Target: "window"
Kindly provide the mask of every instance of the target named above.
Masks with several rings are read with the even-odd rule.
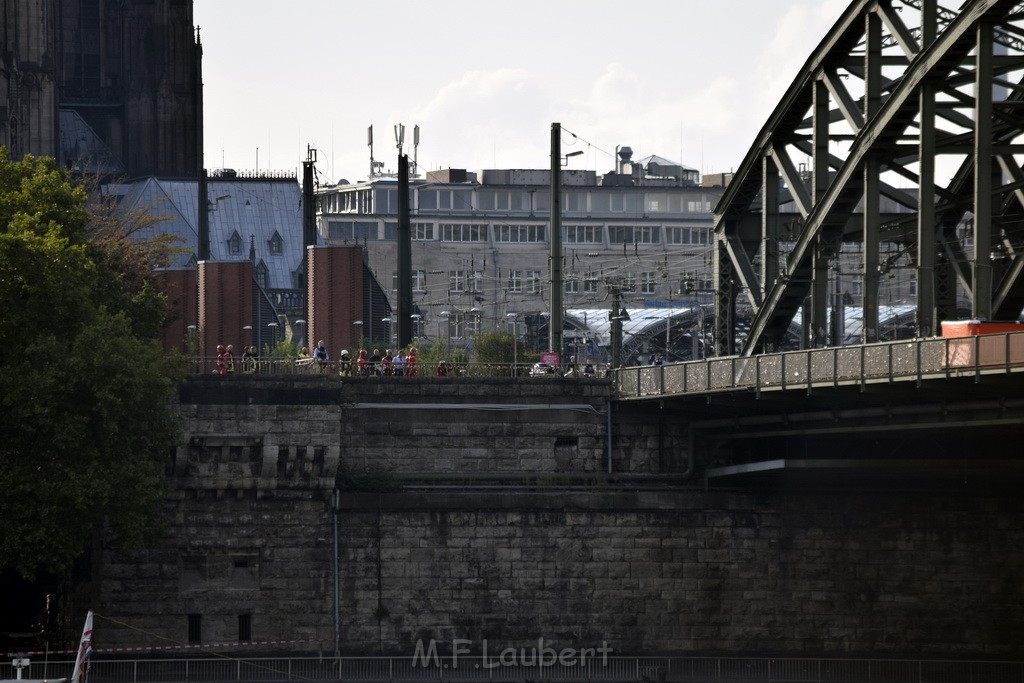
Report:
[[[637,214],[641,213],[643,195],[636,193],[628,193],[618,192],[610,194],[610,211],[618,213],[630,213]]]
[[[484,224],[440,224],[441,240],[448,242],[487,242],[487,226]]]
[[[412,224],[412,239],[422,241],[434,239],[434,227],[433,223],[416,222]]]
[[[523,290],[523,283],[525,271],[519,270],[514,270],[510,272],[508,283],[508,291],[511,293],[521,293]]]
[[[661,241],[661,226],[648,226],[636,226],[634,229],[634,240],[639,244],[659,244]]]
[[[588,271],[585,276],[583,287],[583,291],[586,293],[596,293],[598,290],[598,275],[592,271]]]
[[[470,279],[468,283],[470,293],[481,293],[483,286],[483,271],[473,271]]]
[[[202,642],[202,615],[198,614],[189,614],[187,618],[188,620],[188,642],[192,644],[197,644]]]
[[[230,254],[240,254],[242,250],[242,241],[240,236],[237,231],[234,231],[228,241],[228,250]]]
[[[378,225],[376,221],[338,221],[332,220],[328,222],[328,238],[335,241],[377,240],[379,236],[378,233]]]
[[[696,291],[706,293],[711,292],[714,288],[711,276],[708,272],[702,271],[687,271],[681,274],[679,293],[685,294],[689,294]]]
[[[610,244],[615,245],[624,243],[627,244],[656,244],[660,243],[660,226],[609,226],[610,236]]]
[[[580,280],[578,277],[570,276],[564,280],[564,292],[567,294],[576,294],[581,291]]]
[[[262,288],[268,288],[268,269],[262,259],[255,269],[255,277],[258,285]]]
[[[384,226],[384,240],[397,240],[398,236],[398,223],[385,221]]]
[[[239,642],[248,642],[252,641],[252,618],[250,614],[240,614],[238,617],[238,638]]]
[[[686,203],[686,211],[690,213],[709,213],[711,210],[710,202],[702,200],[688,200]]]
[[[455,271],[449,271],[449,293],[462,293],[465,291],[466,283],[466,271],[462,270]]]
[[[421,269],[414,269],[412,273],[412,284],[414,292],[426,292],[426,271]]]
[[[496,225],[494,229],[495,241],[503,243],[541,243],[545,241],[546,237],[546,226],[542,225]]]
[[[667,212],[668,208],[668,195],[665,193],[649,193],[645,196],[646,210],[649,213]]]
[[[525,278],[527,286],[527,292],[530,294],[543,294],[543,289],[541,277],[541,271],[537,270],[531,271],[524,271]]]
[[[564,241],[568,244],[603,244],[603,226],[595,225],[569,225],[564,227]]]
[[[623,289],[626,291],[635,291],[636,287],[636,282],[637,278],[635,273],[626,273],[623,279]]]
[[[276,230],[274,234],[268,242],[269,253],[273,255],[281,255],[283,252],[283,240],[278,232]]]
[[[655,273],[650,271],[640,272],[640,293],[645,294],[655,294]]]
[[[393,189],[374,189],[373,193],[374,201],[373,213],[382,214],[397,213],[397,190]]]
[[[562,197],[562,211],[567,212],[586,213],[587,209],[587,192],[563,192]]]
[[[507,212],[512,209],[511,202],[511,192],[507,191],[482,191],[477,191],[477,197],[478,209],[482,211],[500,211]]]

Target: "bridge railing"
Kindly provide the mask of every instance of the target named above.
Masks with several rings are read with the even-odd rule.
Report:
[[[189,371],[196,374],[253,375],[330,375],[343,377],[392,378],[416,377],[487,378],[505,377],[549,379],[558,378],[569,379],[606,378],[608,373],[604,366],[591,366],[591,371],[587,371],[584,365],[552,367],[539,370],[533,363],[500,363],[450,362],[440,371],[437,364],[417,361],[414,365],[404,364],[387,367],[381,364],[360,369],[354,361],[344,364],[336,360],[321,362],[311,358],[288,358],[268,357],[252,359],[236,357],[229,363],[213,356],[189,358]]]
[[[748,357],[730,356],[658,366],[640,366],[613,371],[613,382],[617,395],[622,398],[668,395],[698,394],[740,390],[777,390],[874,383],[887,381],[920,380],[927,378],[1024,370],[1024,332],[953,338],[927,338],[881,343],[756,355]]]
[[[288,681],[343,681],[347,683],[385,682],[390,683],[483,683],[531,680],[562,681],[566,683],[668,681],[687,683],[729,681],[735,683],[963,683],[969,681],[992,683],[1024,683],[1024,662],[988,661],[750,657],[652,657],[600,656],[581,660],[576,649],[569,659],[548,651],[539,652],[524,648],[485,657],[438,655],[431,658],[397,657],[317,657],[243,658],[226,655],[217,657],[160,659],[93,659],[89,675],[90,683],[190,683]],[[35,679],[67,675],[73,666],[72,661],[43,663],[35,659],[22,676]],[[15,678],[9,661],[0,663],[0,678]]]

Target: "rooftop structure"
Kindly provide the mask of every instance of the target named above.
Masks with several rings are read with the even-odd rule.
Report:
[[[432,339],[449,335],[455,344],[481,331],[507,329],[509,313],[520,314],[521,320],[540,320],[548,305],[549,271],[550,169],[443,169],[411,181],[414,304],[421,315],[415,320],[414,336]],[[698,171],[653,155],[635,163],[629,147],[622,147],[614,168],[602,176],[593,171],[565,170],[561,171],[564,308],[607,310],[611,288],[623,291],[623,304],[640,308],[650,299],[693,298],[695,292],[711,289],[711,212],[725,188],[699,185]],[[331,245],[360,244],[366,247],[369,265],[392,297],[397,293],[397,179],[377,174],[365,182],[346,182],[318,189],[317,219],[320,242]],[[518,332],[529,335],[526,325]]]

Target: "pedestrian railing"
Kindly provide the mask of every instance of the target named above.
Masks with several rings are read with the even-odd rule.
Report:
[[[631,367],[613,371],[613,386],[617,397],[624,399],[669,395],[703,394],[741,390],[761,391],[795,389],[901,381],[922,381],[926,379],[973,376],[977,379],[986,374],[1024,371],[1024,333],[1007,333],[956,338],[927,338],[881,343],[754,355],[747,357],[731,356],[657,366]]]
[[[406,364],[386,366],[382,364],[368,365],[361,369],[356,362],[346,363],[334,360],[320,361],[309,358],[281,358],[235,359],[229,364],[216,357],[192,357],[189,362],[189,371],[193,374],[208,374],[228,376],[261,375],[321,375],[345,378],[368,378],[397,379],[409,377],[432,378],[493,378],[584,379],[605,378],[608,374],[604,366],[586,372],[584,366],[553,368],[550,372],[535,370],[534,365],[525,363],[499,363],[451,362],[440,368],[437,364],[417,362],[413,365]]]
[[[348,683],[449,683],[473,683],[539,681],[562,681],[566,683],[666,681],[684,683],[725,682],[752,683],[1024,683],[1024,661],[987,661],[741,657],[580,657],[581,650],[541,650],[523,647],[492,656],[370,657],[246,658],[225,654],[217,657],[170,659],[93,659],[89,676],[90,683],[190,683],[284,681],[342,681]],[[69,677],[73,661],[43,662],[36,658],[21,674],[26,679]],[[0,678],[15,678],[10,661],[0,663]]]

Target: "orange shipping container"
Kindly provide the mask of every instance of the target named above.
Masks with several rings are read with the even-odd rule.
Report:
[[[947,338],[946,363],[947,367],[987,367],[1024,364],[1024,334],[1014,334],[1024,332],[1024,324],[1010,321],[989,321],[969,320],[967,321],[943,321],[941,325],[943,338]]]

